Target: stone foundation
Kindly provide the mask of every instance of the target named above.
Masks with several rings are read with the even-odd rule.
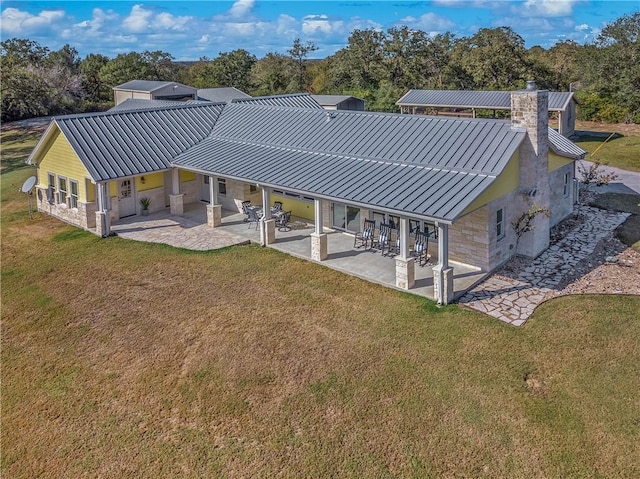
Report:
[[[221,225],[222,221],[221,222],[222,214],[222,205],[215,205],[209,204],[206,205],[207,215],[207,222],[208,226],[213,228]]]
[[[50,203],[47,199],[47,189],[43,188],[37,188],[35,194],[37,210],[59,219],[70,224],[86,229],[94,228],[96,225],[96,220],[95,216],[96,206],[95,202],[79,202],[77,208],[71,208],[66,204],[62,204]]]
[[[453,274],[453,268],[450,267],[444,268],[440,265],[436,265],[433,269],[434,298],[439,305],[446,305],[452,302],[454,297]]]
[[[321,234],[313,233],[310,235],[311,239],[311,259],[315,261],[324,261],[327,257],[327,234]]]
[[[396,266],[396,287],[403,289],[408,290],[414,287],[415,283],[415,258],[409,258],[405,259],[401,258],[395,258]]]
[[[182,215],[184,211],[184,198],[182,194],[176,195],[170,195],[170,211],[172,215]]]
[[[275,242],[275,219],[270,219],[268,220],[262,220],[259,222],[260,226],[260,242],[262,246],[267,246]]]

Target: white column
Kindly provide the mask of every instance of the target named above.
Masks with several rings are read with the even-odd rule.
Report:
[[[314,215],[315,227],[314,231],[311,235],[311,259],[315,261],[322,261],[326,259],[328,255],[328,240],[327,235],[323,231],[323,225],[322,202],[318,199],[314,199]]]
[[[177,168],[173,168],[172,171],[172,195],[176,195],[180,194],[180,180],[179,171]]]
[[[109,195],[108,182],[99,182],[95,185],[97,189],[96,193],[97,197],[98,209],[96,212],[96,234],[102,237],[110,236],[110,228]]]
[[[209,176],[209,187],[210,203],[206,205],[207,213],[207,222],[208,226],[214,228],[220,226],[222,222],[221,220],[222,216],[222,207],[217,201],[218,186],[217,177]]]
[[[319,235],[323,233],[323,224],[322,203],[320,199],[314,199],[314,212],[315,230],[315,234]]]
[[[217,177],[211,176],[209,176],[209,187],[210,203],[211,205],[215,205],[217,204],[217,200],[218,186]]]
[[[448,259],[448,224],[435,223],[438,228],[438,244],[439,264],[443,266],[443,268],[449,268]]]
[[[270,188],[264,187],[262,189],[263,215],[263,220],[269,220],[271,217],[270,193],[271,192]]]
[[[437,265],[433,268],[434,292],[434,298],[438,305],[446,305],[453,301],[454,292],[453,279],[453,268],[450,267],[448,261],[448,224],[436,223],[438,230],[438,245],[439,249],[438,253],[439,261]]]
[[[400,258],[405,259],[409,258],[409,220],[405,217],[400,217],[400,226],[399,230],[400,238]]]

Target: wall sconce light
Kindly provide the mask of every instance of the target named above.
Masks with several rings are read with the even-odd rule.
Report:
[[[140,179],[142,184],[145,184],[146,182],[146,178],[143,176],[142,175]]]

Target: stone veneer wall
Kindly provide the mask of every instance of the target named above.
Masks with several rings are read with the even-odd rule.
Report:
[[[449,227],[449,256],[451,260],[479,267],[484,271],[489,272],[499,267],[516,254],[516,235],[511,225],[522,213],[518,206],[517,193],[514,191],[466,215]],[[498,240],[496,224],[497,212],[502,207],[504,211],[503,227],[505,235]]]
[[[36,188],[36,200],[37,210],[55,217],[73,225],[86,229],[95,228],[95,216],[96,206],[95,202],[91,202],[87,203],[79,202],[77,208],[71,208],[64,204],[60,204],[50,203],[47,199],[47,188]]]
[[[574,208],[574,164],[570,163],[549,173],[549,179],[551,192],[550,209],[552,214],[550,221],[551,226],[555,225],[572,213]],[[568,194],[564,197],[564,178],[565,173],[569,174]]]
[[[192,181],[181,182],[180,189],[181,193],[184,195],[183,200],[183,204],[193,203],[200,200],[200,194],[201,194],[198,182],[195,180],[190,180]]]

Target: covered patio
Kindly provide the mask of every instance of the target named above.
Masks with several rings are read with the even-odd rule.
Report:
[[[354,239],[352,234],[324,228],[327,240],[327,256],[321,262],[312,259],[312,235],[315,230],[314,224],[302,219],[293,217],[290,231],[275,230],[275,240],[267,245],[286,254],[319,263],[338,271],[389,287],[434,299],[433,272],[436,258],[424,266],[415,265],[415,284],[410,289],[400,288],[396,285],[396,262],[394,256],[383,256],[379,250],[366,250],[362,248],[354,248]],[[148,216],[133,216],[114,223],[111,228],[118,236],[139,241],[156,242],[193,250],[205,250],[252,243],[262,244],[260,230],[245,222],[243,214],[234,211],[222,210],[220,225],[212,229],[207,222],[207,202],[185,204],[183,215],[173,215],[169,210],[153,213]],[[486,276],[484,272],[470,265],[448,261],[453,268],[453,298],[457,299]]]

